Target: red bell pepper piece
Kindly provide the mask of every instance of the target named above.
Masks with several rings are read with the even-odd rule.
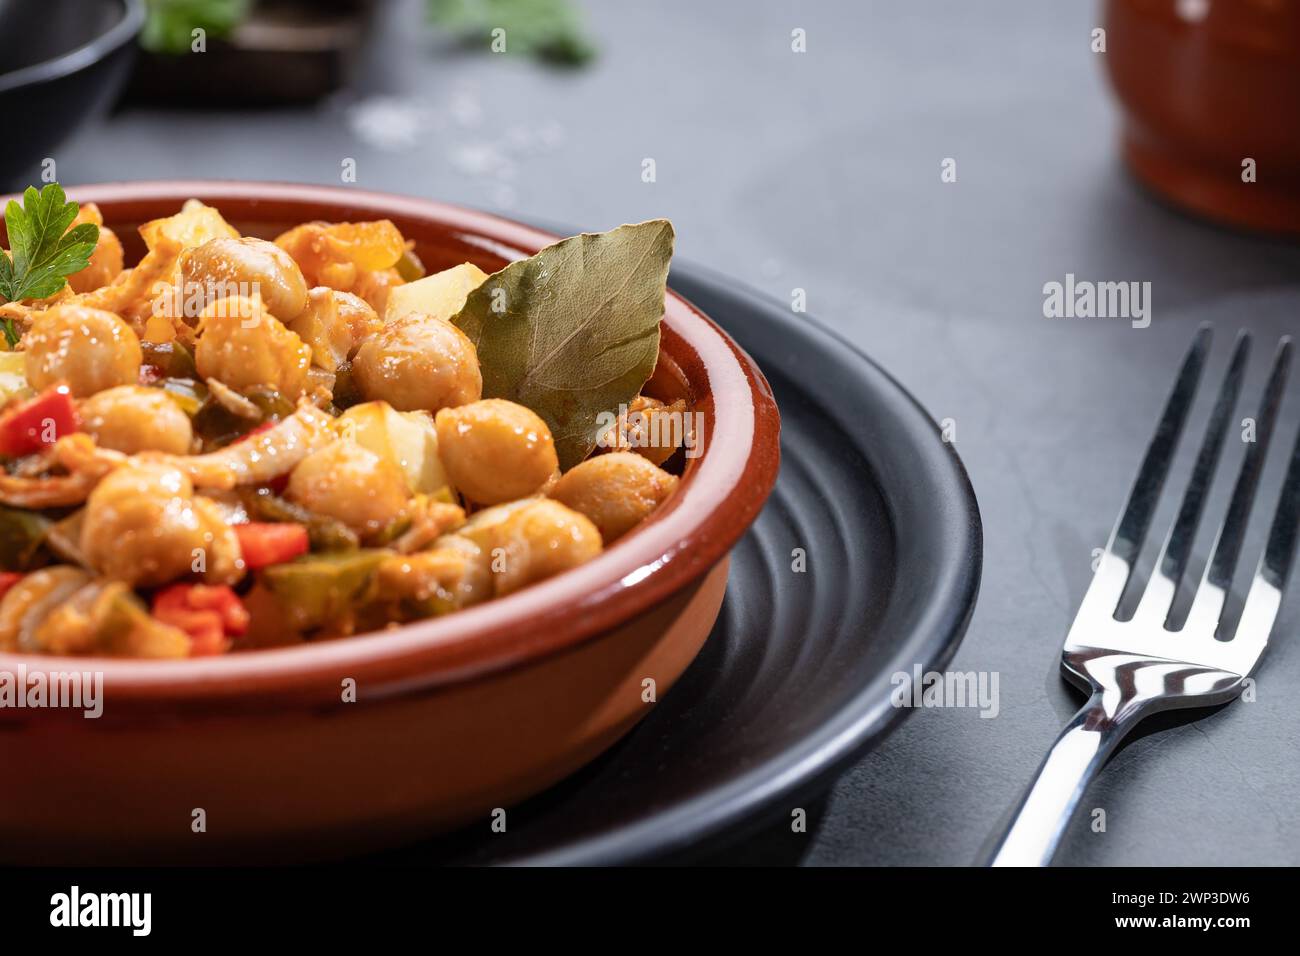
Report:
[[[239,541],[245,566],[252,570],[286,562],[306,553],[309,549],[308,531],[300,525],[289,523],[250,523],[232,526]]]
[[[52,444],[60,437],[78,430],[79,423],[74,402],[67,386],[59,385],[46,390],[36,397],[9,408],[0,414],[0,456],[18,457],[36,452]]]
[[[186,632],[191,638],[190,656],[205,656],[223,653],[230,649],[232,637],[246,633],[250,619],[248,612],[237,595],[227,586],[182,583],[173,585],[157,593],[153,601],[152,612],[155,619]]]

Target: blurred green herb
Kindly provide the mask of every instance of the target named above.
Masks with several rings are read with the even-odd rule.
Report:
[[[12,301],[50,296],[64,288],[66,277],[86,267],[98,241],[99,227],[92,223],[84,223],[68,230],[79,209],[78,203],[69,202],[58,183],[50,183],[39,192],[33,187],[28,187],[23,196],[23,206],[12,200],[7,204],[4,217],[10,245],[9,253],[0,252],[0,298]],[[5,334],[8,340],[10,330],[6,327]]]
[[[12,318],[7,317],[0,321],[0,328],[3,332],[4,338],[8,347],[11,351],[16,348],[20,340],[20,337],[14,325]]]
[[[141,45],[152,53],[183,54],[191,51],[194,39],[193,30],[202,29],[208,37],[222,38],[229,35],[246,17],[251,5],[250,0],[147,0],[147,17],[141,36]]]
[[[504,29],[505,53],[529,55],[551,63],[568,66],[581,66],[594,56],[595,49],[583,26],[581,14],[572,0],[426,0],[429,21],[471,42],[489,45],[494,41],[493,30]]]

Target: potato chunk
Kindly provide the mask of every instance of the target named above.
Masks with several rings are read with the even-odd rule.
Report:
[[[488,274],[471,263],[465,263],[407,284],[397,286],[389,292],[384,319],[389,322],[411,313],[420,313],[443,319],[450,319],[462,309],[469,294],[488,278]]]

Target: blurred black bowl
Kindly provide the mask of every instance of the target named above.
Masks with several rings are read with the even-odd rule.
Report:
[[[86,121],[99,115],[112,104],[127,76],[136,48],[135,40],[145,20],[145,0],[0,0],[0,114],[7,128],[0,149],[0,193],[39,181],[41,159],[51,156],[53,148]]]

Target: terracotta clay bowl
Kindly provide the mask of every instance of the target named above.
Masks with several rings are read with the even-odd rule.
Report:
[[[1300,237],[1300,37],[1300,0],[1105,0],[1104,13],[1107,47],[1103,59],[1124,112],[1122,151],[1132,173],[1159,195],[1193,212],[1228,225]]]
[[[0,655],[0,671],[98,671],[103,673],[103,714],[91,720],[74,710],[0,708],[0,765],[9,768],[0,809],[0,860],[33,862],[239,861],[323,859],[410,841],[461,825],[491,826],[512,805],[564,777],[608,748],[654,707],[696,655],[718,615],[727,580],[728,552],[759,512],[776,479],[780,419],[767,381],[746,354],[689,303],[670,292],[666,305],[659,365],[648,390],[662,398],[685,397],[702,416],[701,455],[688,460],[679,489],[643,526],[585,565],[501,600],[443,617],[372,635],[195,660],[166,662]],[[269,236],[301,221],[391,219],[412,240],[430,272],[469,260],[490,272],[555,240],[554,236],[485,214],[422,200],[350,189],[267,183],[143,182],[68,190],[73,199],[96,202],[127,244],[128,262],[143,253],[133,226],[174,212],[191,196],[215,205],[245,234]],[[343,686],[355,680],[357,701],[344,703]]]

